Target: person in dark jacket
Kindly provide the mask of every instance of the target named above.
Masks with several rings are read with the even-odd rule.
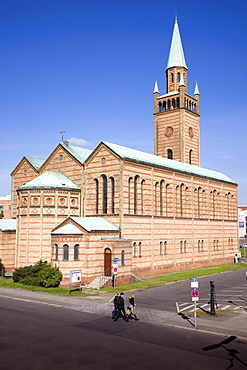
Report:
[[[116,301],[116,307],[117,311],[115,316],[114,321],[117,321],[119,317],[121,317],[125,320],[126,319],[125,306],[124,301],[124,297],[123,299],[124,294],[122,291]]]
[[[113,302],[114,308],[112,312],[112,319],[115,319],[117,312],[117,303],[120,296],[120,292],[118,292],[115,296]]]

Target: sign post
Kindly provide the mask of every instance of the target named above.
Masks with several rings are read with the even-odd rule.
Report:
[[[198,278],[192,278],[191,284],[191,288],[193,288],[192,293],[191,291],[192,300],[194,303],[194,325],[196,329],[196,302],[199,301],[199,291],[197,290],[199,285],[198,282]]]
[[[114,258],[113,269],[113,275],[112,279],[113,285],[112,283],[114,290],[116,286],[116,281],[118,270],[118,262],[119,258],[115,257],[117,258]]]
[[[70,293],[69,291],[70,295],[72,290],[77,290],[77,289],[81,290],[82,276],[82,271],[83,270],[80,269],[76,270],[70,271]],[[75,289],[72,289],[73,288]]]

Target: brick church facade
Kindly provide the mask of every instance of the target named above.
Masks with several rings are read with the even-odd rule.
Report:
[[[26,265],[33,264],[40,259],[45,259],[55,266],[59,267],[63,274],[63,283],[68,282],[70,271],[81,268],[83,281],[86,285],[101,275],[111,276],[114,258],[119,258],[118,273],[118,282],[129,282],[136,276],[145,276],[222,264],[232,262],[238,248],[237,201],[237,184],[222,173],[200,168],[200,96],[197,83],[192,97],[187,91],[187,69],[177,19],[174,28],[166,72],[166,94],[160,95],[157,81],[154,90],[154,155],[103,141],[93,150],[72,146],[66,141],[59,143],[46,160],[24,156],[12,173],[12,220],[0,220],[0,256],[7,270]]]

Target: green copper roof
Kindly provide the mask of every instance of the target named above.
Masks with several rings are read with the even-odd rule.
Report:
[[[16,229],[16,219],[0,219],[0,230],[5,231],[15,231]]]
[[[119,145],[106,142],[102,142],[119,156],[124,159],[128,159],[144,163],[149,165],[153,165],[162,167],[170,169],[175,171],[179,171],[191,174],[192,175],[200,176],[236,184],[233,180],[221,173],[192,165],[165,158],[133,149],[127,148]]]
[[[83,235],[84,233],[75,225],[71,223],[69,223],[59,228],[50,234],[55,235],[60,235],[62,234],[67,235],[71,234],[72,235]]]
[[[62,173],[60,172],[47,171],[41,175],[27,183],[19,187],[17,190],[31,189],[42,188],[56,188],[70,190],[80,190],[80,187]]]
[[[46,159],[42,159],[33,157],[25,156],[24,158],[37,170],[41,167],[45,160]]]
[[[91,154],[92,150],[87,149],[80,147],[75,146],[67,144],[63,142],[60,142],[60,145],[64,148],[75,158],[81,163],[85,163],[84,162],[89,155]]]
[[[86,230],[89,231],[119,231],[119,229],[116,225],[109,221],[105,218],[101,217],[69,217],[75,222]]]
[[[173,67],[183,67],[187,69],[188,69],[186,63],[184,55],[182,43],[179,30],[177,19],[175,19],[175,21],[172,38],[168,60],[167,67],[166,69]]]

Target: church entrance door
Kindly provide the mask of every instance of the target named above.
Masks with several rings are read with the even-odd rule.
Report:
[[[112,269],[111,262],[112,257],[111,250],[109,248],[105,248],[104,253],[104,268],[105,276],[111,276]]]

